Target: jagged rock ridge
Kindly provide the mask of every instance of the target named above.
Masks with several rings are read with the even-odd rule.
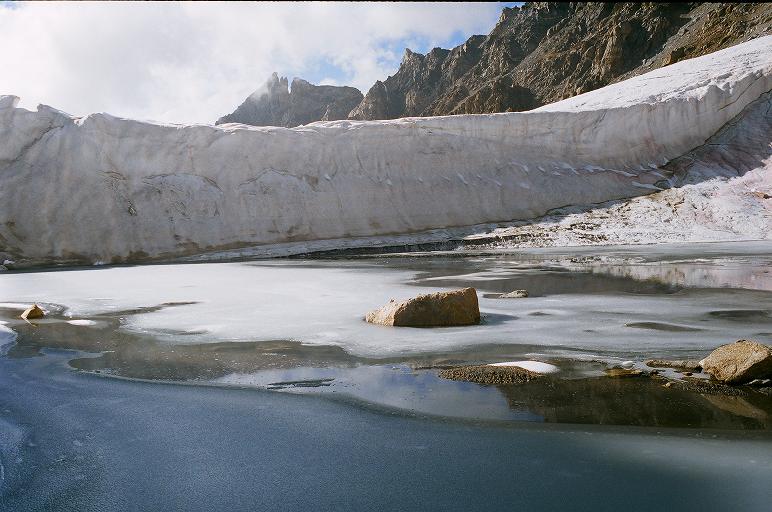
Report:
[[[463,44],[449,51],[436,48],[424,56],[407,50],[398,72],[383,81],[383,90],[376,95],[368,92],[363,101],[350,115],[350,119],[378,119],[368,116],[367,112],[385,112],[387,118],[528,110],[602,87],[626,78],[689,58],[700,56],[772,32],[772,4],[628,3],[552,3],[532,2],[521,8],[504,8],[500,20],[488,36],[472,36]],[[385,100],[386,106],[375,106]]]
[[[521,8],[504,8],[499,21],[488,36],[476,35],[451,50],[436,48],[424,55],[407,50],[398,71],[384,80],[376,82],[357,106],[346,117],[358,120],[392,119],[401,117],[524,111],[580,94],[682,60],[707,54],[772,32],[772,3],[561,3],[529,2]],[[325,120],[321,115],[308,121]]]
[[[281,78],[274,72],[265,85],[247,98],[234,112],[219,119],[215,124],[238,123],[262,126],[277,126],[292,127],[320,120],[335,120],[346,119],[351,110],[363,100],[363,94],[356,88],[344,86],[313,85],[306,81],[298,78],[293,79],[290,90],[286,76]]]

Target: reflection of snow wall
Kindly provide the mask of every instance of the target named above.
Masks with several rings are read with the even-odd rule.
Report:
[[[772,39],[771,35],[703,57],[689,60],[530,112],[361,122],[344,121],[322,122],[292,129],[235,125],[160,125],[95,114],[79,119],[42,105],[36,113],[16,108],[16,97],[0,96],[0,251],[12,259],[39,263],[137,260],[168,257],[257,244],[412,232],[420,230],[535,217],[562,205],[597,202],[649,193],[663,176],[656,167],[702,144],[749,103],[772,88]]]

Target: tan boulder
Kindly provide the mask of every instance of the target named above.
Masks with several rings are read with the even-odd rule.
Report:
[[[45,315],[44,311],[35,304],[33,304],[30,308],[26,309],[20,316],[21,318],[26,320],[43,318]]]
[[[371,323],[392,326],[425,327],[454,326],[474,325],[480,323],[480,314],[477,293],[473,287],[464,289],[420,295],[416,297],[402,301],[391,300],[388,304],[366,314],[365,320]]]
[[[708,373],[720,381],[729,384],[741,384],[759,378],[772,376],[772,347],[748,340],[740,340],[734,343],[720,346],[700,362],[704,372]]]

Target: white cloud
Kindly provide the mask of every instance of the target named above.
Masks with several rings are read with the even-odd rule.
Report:
[[[337,80],[333,78],[329,77],[326,77],[319,80],[318,85],[327,85],[338,86],[343,85]]]
[[[327,83],[350,84],[365,91],[374,81],[394,72],[401,56],[400,41],[423,40],[429,47],[445,43],[456,33],[488,33],[500,12],[498,4],[358,3],[100,3],[30,2],[13,9],[0,8],[0,48],[4,59],[0,74],[0,93],[22,96],[22,106],[33,108],[41,102],[78,115],[101,111],[121,116],[172,122],[210,122],[233,109],[275,71],[282,75],[308,77],[321,69]]]

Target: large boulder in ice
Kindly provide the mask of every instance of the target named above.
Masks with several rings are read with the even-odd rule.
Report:
[[[368,322],[382,325],[412,327],[430,327],[474,325],[480,323],[480,314],[476,290],[471,288],[420,295],[416,297],[402,301],[392,300],[380,308],[367,313],[365,319]]]
[[[772,376],[772,347],[748,340],[740,340],[734,343],[720,346],[699,363],[705,371],[720,381],[729,384],[742,384],[753,380]]]
[[[324,243],[324,248],[374,243],[368,238],[537,217],[566,204],[589,204],[652,193],[674,174],[663,165],[701,145],[772,87],[772,35],[701,57],[685,61],[529,112],[399,119],[386,121],[327,121],[296,128],[252,127],[239,124],[179,126],[122,119],[101,113],[78,118],[44,105],[33,111],[18,107],[16,97],[0,97],[0,251],[19,265],[63,263],[77,264],[135,262],[216,253],[221,257],[242,257],[269,252],[282,243],[288,252],[303,252]]]

